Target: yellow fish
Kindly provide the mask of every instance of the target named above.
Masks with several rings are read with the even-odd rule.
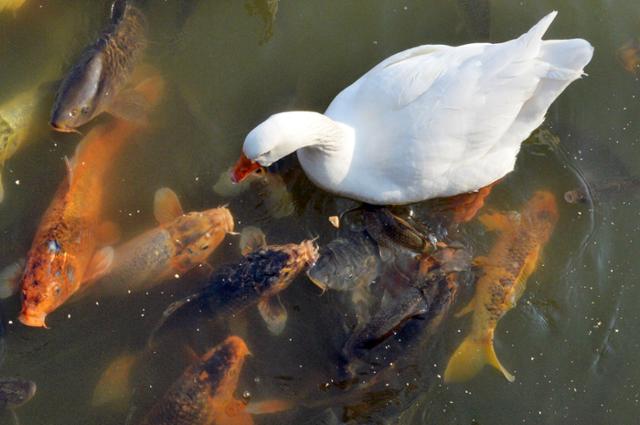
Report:
[[[456,350],[450,359],[444,374],[444,382],[460,382],[473,378],[487,363],[501,371],[508,381],[512,382],[516,379],[498,360],[493,346],[494,334],[498,322],[509,310],[513,308],[525,289],[527,279],[537,267],[542,249],[550,237],[558,218],[557,203],[554,195],[546,191],[538,191],[525,205],[520,214],[508,215],[500,213],[481,216],[480,220],[487,229],[500,232],[500,236],[487,257],[478,257],[475,263],[481,267],[484,274],[478,280],[474,296],[467,306],[458,313],[456,318],[468,313],[473,313],[471,331]]]
[[[0,105],[0,203],[5,196],[1,177],[5,162],[15,154],[21,146],[23,146],[30,136],[30,132],[37,116],[37,112],[46,93],[47,92],[39,87],[22,92],[10,100]]]

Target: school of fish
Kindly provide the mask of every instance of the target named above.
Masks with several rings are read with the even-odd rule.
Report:
[[[5,197],[1,172],[17,151],[28,143],[42,120],[55,132],[83,135],[72,157],[59,162],[64,175],[41,218],[25,258],[0,273],[0,295],[5,298],[19,292],[19,322],[30,327],[68,326],[56,319],[71,301],[108,298],[123,300],[131,293],[152,293],[157,288],[178,288],[181,295],[170,302],[148,331],[147,345],[138,352],[125,352],[105,368],[94,390],[92,404],[99,407],[115,400],[134,404],[136,375],[150,357],[191,349],[195,341],[204,346],[203,355],[192,354],[183,371],[134,422],[143,425],[252,425],[257,415],[277,415],[303,408],[321,409],[323,419],[338,421],[333,410],[323,410],[340,398],[354,419],[371,413],[355,407],[370,394],[379,394],[406,357],[420,358],[442,340],[460,344],[448,353],[448,363],[427,379],[442,373],[444,382],[453,385],[474,378],[486,364],[494,367],[511,383],[516,377],[499,361],[494,346],[499,322],[523,295],[528,281],[544,261],[544,251],[560,218],[555,193],[542,189],[535,192],[518,210],[487,212],[493,185],[474,193],[442,200],[438,223],[416,218],[410,210],[363,205],[331,218],[337,236],[329,242],[309,238],[298,243],[267,243],[281,235],[266,235],[259,227],[248,225],[238,235],[234,216],[242,208],[232,202],[245,191],[257,191],[272,218],[296,217],[288,182],[273,169],[254,169],[248,183],[229,186],[228,171],[223,171],[213,190],[231,202],[185,211],[177,193],[168,188],[158,188],[150,202],[155,220],[146,230],[121,242],[120,226],[108,215],[114,196],[108,188],[128,146],[146,132],[153,131],[155,109],[166,99],[163,73],[144,63],[150,28],[141,2],[114,0],[105,29],[76,59],[59,83],[48,120],[37,111],[50,100],[42,87],[27,90],[0,104],[0,203]],[[321,396],[316,381],[295,397],[274,397],[255,402],[239,396],[240,383],[249,380],[244,365],[260,368],[260,352],[251,353],[251,331],[237,337],[232,329],[256,309],[272,339],[284,333],[289,316],[286,295],[294,284],[315,296],[335,297],[343,327],[335,330],[336,340],[325,381],[335,384],[336,398]],[[36,384],[25,378],[0,378],[0,408],[12,413],[36,394]],[[573,205],[639,184],[631,178],[565,192],[564,199]],[[458,1],[458,7],[474,33],[488,39],[490,17],[486,0],[475,10],[468,1]],[[261,42],[271,39],[278,10],[278,0],[248,2],[248,12],[262,17],[265,27]],[[479,224],[485,228],[493,245],[486,254],[474,256],[462,230]],[[617,53],[627,72],[638,72],[637,43],[630,42]],[[470,314],[463,340],[445,334],[442,324]],[[17,12],[26,1],[0,0],[0,11]],[[182,275],[193,275],[199,286],[177,287]],[[470,286],[474,293],[464,308],[457,309],[459,301]],[[223,242],[240,245],[233,261]],[[518,363],[515,353],[508,362]]]

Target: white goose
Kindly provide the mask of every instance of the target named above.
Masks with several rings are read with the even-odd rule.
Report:
[[[242,156],[234,168],[232,179],[238,182],[260,165],[266,166],[295,151],[306,174],[316,185],[331,193],[374,204],[403,204],[474,191],[490,184],[512,171],[522,142],[542,123],[548,107],[570,83],[581,76],[593,53],[593,47],[583,39],[542,41],[542,37],[556,16],[555,10],[517,39],[498,44],[480,43],[454,47],[443,45],[425,45],[398,53],[380,63],[339,94],[324,113],[294,111],[275,114],[252,130],[245,139]]]

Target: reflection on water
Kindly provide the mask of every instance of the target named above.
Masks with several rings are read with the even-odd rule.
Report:
[[[321,291],[302,275],[281,296],[288,313],[287,326],[280,336],[271,335],[256,309],[250,309],[214,327],[198,339],[212,344],[192,347],[200,355],[230,334],[241,335],[254,355],[246,359],[235,396],[250,400],[323,398],[329,406],[300,401],[298,407],[282,414],[254,416],[258,424],[305,423],[322,425],[347,416],[360,423],[438,424],[505,423],[630,423],[638,414],[640,374],[637,364],[637,299],[638,189],[634,183],[617,192],[606,191],[607,184],[640,175],[638,104],[640,85],[636,75],[628,71],[640,14],[634,2],[500,0],[443,2],[425,0],[349,2],[334,0],[220,2],[211,0],[140,3],[149,21],[149,45],[145,60],[161,72],[168,84],[166,97],[146,128],[126,150],[109,178],[107,216],[121,227],[123,241],[154,227],[153,204],[155,190],[170,186],[194,212],[228,204],[239,229],[249,225],[260,226],[270,244],[296,242],[317,236],[320,246],[334,239],[338,232],[326,219],[356,205],[313,188],[295,164],[282,170],[282,186],[287,188],[292,206],[279,215],[256,187],[230,197],[212,189],[221,174],[235,162],[245,133],[273,112],[290,109],[323,110],[338,91],[389,54],[423,43],[461,44],[478,40],[502,41],[517,36],[552,9],[560,10],[549,37],[584,37],[595,46],[595,57],[587,69],[589,76],[571,85],[549,110],[543,136],[536,134],[524,145],[515,170],[493,189],[485,210],[517,210],[541,187],[554,193],[559,202],[559,222],[520,303],[501,322],[496,333],[496,350],[517,378],[512,384],[487,367],[474,379],[462,384],[443,384],[445,363],[468,329],[468,321],[448,316],[425,346],[407,345],[396,368],[360,396],[333,385],[338,355],[354,324],[341,293]],[[207,277],[196,270],[143,292],[114,297],[87,296],[65,306],[51,316],[48,330],[27,328],[15,322],[20,304],[16,297],[1,302],[7,322],[6,353],[0,376],[19,376],[34,380],[38,386],[36,398],[16,411],[22,424],[121,424],[142,417],[189,363],[188,347],[172,346],[145,352],[148,334],[168,305],[199,288]],[[73,6],[27,0],[18,11],[0,11],[0,105],[46,81],[58,80],[102,29],[111,4],[107,1],[74,0]],[[39,221],[65,174],[64,156],[71,157],[81,135],[50,132],[45,119],[33,124],[30,139],[3,166],[5,196],[0,208],[0,268],[13,263],[27,252]],[[131,402],[91,404],[95,386],[115,359],[143,352],[145,362],[132,366]],[[475,221],[448,235],[468,243],[474,256],[488,252],[494,239]],[[209,260],[213,268],[240,260],[239,237],[228,236]],[[611,196],[591,196],[586,203],[566,204],[562,194],[575,188],[593,188]],[[474,293],[472,279],[461,279],[455,311]],[[427,204],[414,207],[417,218],[427,214]],[[624,49],[626,62],[621,62],[619,48]]]

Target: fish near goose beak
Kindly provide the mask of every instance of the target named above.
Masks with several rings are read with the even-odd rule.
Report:
[[[254,171],[261,168],[260,164],[247,158],[243,152],[239,159],[234,166],[230,176],[233,183],[239,183],[241,182]]]

